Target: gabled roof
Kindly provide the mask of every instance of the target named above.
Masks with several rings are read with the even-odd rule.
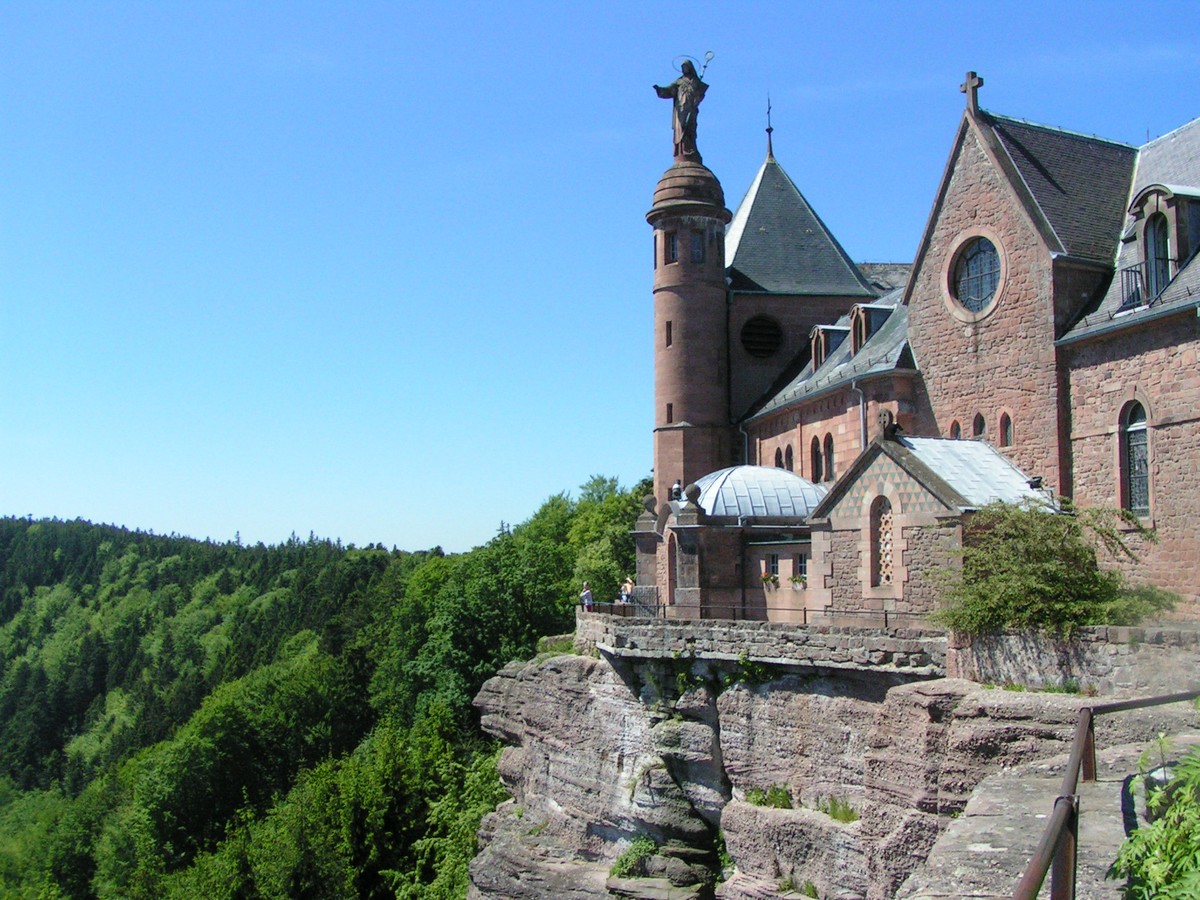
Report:
[[[1052,251],[1099,262],[1110,262],[1121,230],[1137,149],[1126,144],[1049,127],[990,113],[982,113],[981,119],[990,126],[1060,245]]]
[[[811,359],[802,371],[758,406],[748,420],[758,419],[813,396],[863,378],[897,370],[914,368],[911,354],[908,350],[907,327],[908,308],[900,303],[903,290],[899,289],[870,302],[870,308],[891,307],[891,314],[856,354],[852,353],[852,341],[845,340],[814,370]],[[835,327],[850,327],[850,315],[838,319]]]
[[[726,260],[731,289],[741,291],[759,291],[790,294],[870,296],[874,294],[853,263],[772,155],[768,155],[735,213],[726,233]]]
[[[949,509],[959,513],[979,508],[992,502],[1052,504],[1044,492],[1029,486],[1029,478],[993,446],[982,440],[958,440],[943,438],[915,438],[903,437],[894,440],[881,438],[874,441],[836,482],[812,514],[813,518],[827,517],[838,500],[880,454],[886,455]]]
[[[1174,278],[1157,298],[1148,298],[1147,304],[1133,309],[1123,309],[1126,300],[1121,274],[1122,269],[1143,262],[1144,249],[1138,240],[1113,241],[1116,271],[1107,292],[1059,341],[1069,343],[1185,310],[1200,303],[1200,260],[1195,253],[1183,263]],[[1148,143],[1138,150],[1136,167],[1123,202],[1127,204],[1152,186],[1159,186],[1174,195],[1190,196],[1200,184],[1200,119],[1196,119],[1167,134]],[[1122,220],[1126,237],[1132,235],[1135,219],[1131,211],[1126,209]]]

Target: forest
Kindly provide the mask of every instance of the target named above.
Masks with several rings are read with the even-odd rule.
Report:
[[[0,518],[0,896],[18,898],[462,898],[479,820],[505,796],[496,773],[497,747],[483,737],[470,702],[482,683],[505,663],[534,655],[538,637],[571,631],[579,582],[591,580],[599,597],[616,595],[618,582],[633,570],[632,526],[649,483],[624,489],[613,479],[595,475],[577,493],[551,496],[525,523],[503,525],[489,542],[463,554],[350,546],[312,536],[272,546],[200,541],[78,521]]]

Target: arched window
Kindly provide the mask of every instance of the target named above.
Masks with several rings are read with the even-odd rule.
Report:
[[[978,437],[986,437],[986,424],[983,415],[977,413],[973,421],[973,436]]]
[[[1134,401],[1125,411],[1121,428],[1122,507],[1140,516],[1149,516],[1149,478],[1147,418],[1143,405]]]
[[[784,468],[789,472],[794,471],[794,459],[792,447],[789,445],[785,448],[784,459]]]
[[[1002,413],[1000,420],[1000,446],[1005,447],[1013,446],[1013,429],[1011,417],[1006,413]]]
[[[1169,270],[1168,228],[1166,217],[1161,213],[1154,213],[1147,221],[1144,235],[1146,266],[1147,300],[1153,300],[1167,285],[1170,279]]]
[[[961,424],[955,419],[951,424],[949,431],[950,439],[957,440],[961,439]]]
[[[821,483],[823,474],[821,446],[819,438],[813,437],[810,451],[811,459],[811,479],[813,483]]]
[[[824,443],[824,457],[825,479],[831,481],[835,479],[834,445],[832,435],[827,433]]]
[[[783,453],[781,448],[777,448],[775,452],[775,468],[784,468],[784,462]]]
[[[872,586],[890,585],[893,580],[893,517],[892,506],[886,497],[880,496],[872,503],[870,516],[871,582]]]

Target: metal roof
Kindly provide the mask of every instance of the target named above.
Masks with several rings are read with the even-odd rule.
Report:
[[[703,477],[695,483],[701,490],[699,504],[709,516],[727,517],[805,519],[828,491],[827,487],[817,485],[786,469],[744,465],[719,470]]]
[[[910,451],[915,458],[949,485],[965,502],[959,505],[965,508],[977,508],[996,501],[1011,503],[1034,502],[1047,502],[1046,493],[1029,486],[1029,478],[993,446],[983,440],[957,440],[941,438],[902,437],[898,443]]]

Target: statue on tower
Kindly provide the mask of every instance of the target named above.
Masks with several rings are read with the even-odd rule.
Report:
[[[683,60],[680,77],[667,86],[653,85],[660,99],[673,99],[674,157],[676,161],[702,161],[696,142],[698,109],[708,87],[700,78],[691,60]]]

